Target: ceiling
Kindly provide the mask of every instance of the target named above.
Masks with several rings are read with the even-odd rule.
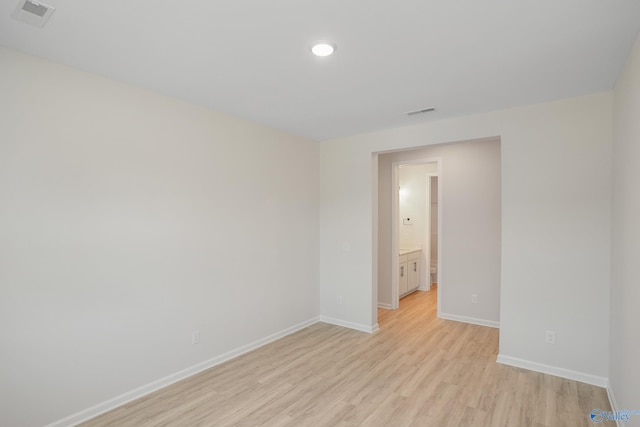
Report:
[[[43,30],[10,18],[18,0],[4,0],[0,5],[0,44],[5,46],[126,83],[176,97],[260,123],[319,140],[457,116],[611,90],[640,28],[640,0],[393,0],[269,0],[165,0],[139,2],[128,0],[44,0],[57,9]],[[333,56],[319,59],[310,53],[310,43],[323,38],[338,44]],[[437,111],[408,117],[404,112],[435,106]]]

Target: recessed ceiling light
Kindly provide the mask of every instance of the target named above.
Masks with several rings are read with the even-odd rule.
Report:
[[[336,49],[336,45],[327,41],[317,41],[312,45],[311,50],[313,54],[320,57],[324,57],[333,54]]]

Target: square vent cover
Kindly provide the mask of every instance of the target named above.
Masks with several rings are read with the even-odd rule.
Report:
[[[15,19],[42,29],[55,10],[55,8],[51,6],[35,1],[29,0],[20,0],[18,3],[11,16]]]

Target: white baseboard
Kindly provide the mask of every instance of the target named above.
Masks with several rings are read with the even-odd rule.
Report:
[[[606,388],[609,401],[613,411],[615,412],[619,410],[619,408],[616,400],[610,385],[609,383]]]
[[[77,425],[139,398],[203,371],[237,357],[319,322],[331,324],[369,333],[375,333],[379,328],[378,324],[368,326],[323,316],[318,316],[248,344],[175,373],[125,393],[47,425],[46,427],[68,427]]]
[[[612,390],[610,385],[612,384],[608,383],[606,388],[609,401],[613,412],[616,413],[620,410]],[[623,424],[622,420],[616,420],[616,423],[617,427],[623,427],[624,424]]]
[[[383,303],[378,303],[378,307],[380,308],[387,309],[393,309],[392,305],[391,304]]]
[[[153,392],[198,373],[256,349],[281,338],[319,322],[322,319],[318,316],[238,348],[185,369],[135,389],[84,410],[76,413],[50,424],[44,427],[65,427],[74,426],[125,404]]]
[[[338,319],[325,316],[320,316],[319,321],[322,322],[352,329],[364,332],[371,333],[375,332],[378,328],[377,324],[373,326],[359,324]]]
[[[608,378],[594,375],[548,365],[540,363],[517,358],[499,354],[497,358],[497,362],[503,364],[526,369],[538,372],[585,383],[601,387],[608,388]]]
[[[438,316],[439,318],[447,320],[451,320],[460,322],[467,323],[495,328],[499,328],[500,324],[499,322],[482,319],[475,318],[463,316],[455,315],[444,313],[440,313]]]

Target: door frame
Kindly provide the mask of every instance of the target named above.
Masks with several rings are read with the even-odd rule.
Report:
[[[418,165],[432,163],[436,163],[437,167],[438,185],[438,233],[439,237],[438,242],[438,269],[437,274],[438,288],[440,291],[441,277],[441,253],[442,231],[442,157],[433,157],[392,162],[392,182],[391,189],[392,193],[391,238],[392,259],[391,264],[391,308],[395,309],[399,308],[398,278],[399,270],[398,266],[399,242],[399,168],[402,165]],[[438,292],[437,299],[437,314],[439,318],[441,303],[441,292]],[[429,258],[426,258],[426,264],[430,263],[430,248],[426,247],[426,254]],[[430,277],[430,265],[427,265],[425,270]],[[430,215],[430,209],[427,214]],[[430,186],[428,190],[430,193]]]
[[[432,199],[431,186],[431,182],[434,177],[438,179],[437,187],[438,191],[438,196],[437,200],[438,206],[437,214],[438,216],[437,231],[438,235],[437,250],[437,260],[436,282],[439,286],[441,282],[440,278],[441,264],[441,200],[441,192],[440,175],[437,173],[428,173],[426,178],[427,184],[427,204],[428,216],[427,239],[429,246],[427,250],[426,267],[428,282],[426,287],[427,292],[431,290],[431,275],[430,271],[431,255],[431,241],[432,237],[431,228],[431,203]],[[439,317],[441,310],[441,293],[438,291],[437,300],[437,316]]]
[[[431,241],[432,237],[431,226],[432,219],[431,214],[432,209],[431,208],[432,200],[431,183],[433,178],[438,176],[438,172],[427,173],[426,180],[426,193],[425,210],[427,217],[427,225],[425,228],[425,240],[428,244],[425,253],[425,262],[426,282],[424,287],[421,287],[421,290],[430,291],[431,289],[431,275],[430,271],[431,251]]]

